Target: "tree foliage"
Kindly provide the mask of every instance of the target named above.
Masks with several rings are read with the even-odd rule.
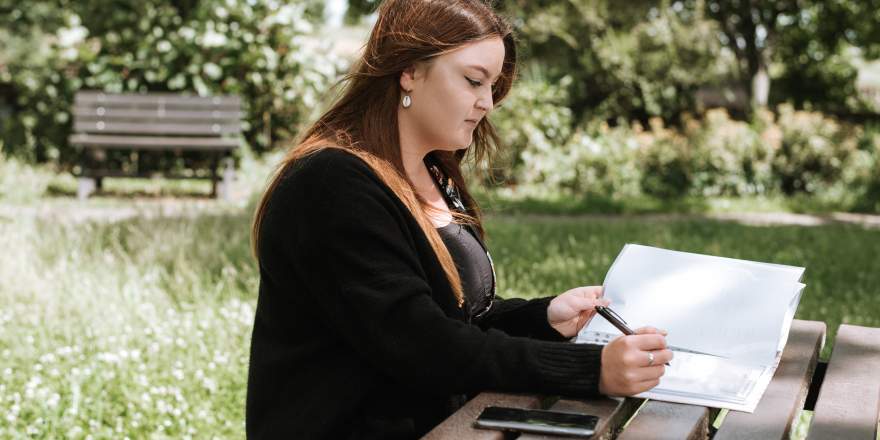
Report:
[[[769,73],[774,83],[770,90],[772,103],[791,101],[799,107],[810,106],[836,112],[862,111],[866,108],[858,100],[853,87],[857,74],[853,61],[854,56],[863,53],[869,57],[880,57],[880,0],[707,0],[707,15],[718,22],[723,32],[718,38],[735,54],[739,67],[739,79],[745,90],[751,92],[750,83],[760,70]]]
[[[694,92],[703,85],[719,83],[730,69],[715,35],[719,32],[715,23],[704,19],[700,12],[677,13],[667,2],[641,1],[616,2],[608,0],[525,0],[507,3],[516,18],[516,23],[529,48],[531,59],[547,65],[547,81],[556,82],[567,75],[572,77],[568,90],[575,121],[597,118],[621,117],[646,119],[651,116],[671,118],[682,111],[695,108]]]

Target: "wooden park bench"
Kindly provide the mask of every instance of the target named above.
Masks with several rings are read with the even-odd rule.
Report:
[[[467,440],[506,440],[569,439],[573,437],[539,436],[472,428],[474,420],[486,406],[501,406],[534,409],[540,408],[573,413],[598,415],[601,420],[593,439],[670,439],[791,439],[803,409],[814,411],[807,440],[877,440],[880,411],[880,329],[841,325],[836,336],[831,359],[827,360],[819,357],[825,341],[826,325],[821,322],[794,320],[778,369],[753,414],[729,411],[717,431],[713,425],[719,413],[718,409],[633,398],[615,398],[577,399],[527,394],[483,392],[425,436],[424,440],[454,439]]]
[[[73,134],[69,139],[71,146],[82,146],[77,197],[82,201],[102,185],[103,177],[154,177],[211,179],[213,197],[219,192],[228,200],[235,172],[231,152],[239,147],[241,128],[241,99],[236,96],[211,96],[203,97],[169,93],[124,93],[116,94],[97,91],[80,91],[75,96]],[[184,174],[161,170],[157,171],[136,172],[106,169],[105,149],[132,150],[172,150],[177,152],[198,150],[210,152],[210,169],[207,175]],[[216,172],[221,161],[225,163],[225,172],[221,179]]]

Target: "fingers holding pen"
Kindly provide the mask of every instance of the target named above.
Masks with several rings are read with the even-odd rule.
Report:
[[[673,352],[667,348],[663,332],[654,328],[641,328],[636,335],[622,336],[615,338],[604,347],[602,354],[602,365],[600,375],[600,392],[607,395],[616,396],[629,396],[646,391],[658,385],[660,377],[665,373],[664,364],[673,358]]]

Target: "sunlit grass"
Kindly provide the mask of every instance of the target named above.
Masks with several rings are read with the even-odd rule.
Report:
[[[248,352],[259,277],[248,248],[249,214],[150,219],[137,218],[114,223],[60,223],[22,218],[0,219],[0,400],[0,438],[89,438],[243,438]],[[880,327],[880,249],[880,232],[843,226],[758,228],[710,221],[652,223],[637,219],[580,221],[562,220],[517,220],[509,218],[488,221],[489,245],[498,270],[500,291],[505,296],[530,297],[558,294],[574,286],[601,284],[606,271],[625,242],[714,255],[804,266],[806,290],[796,317],[827,322],[829,334],[826,357],[837,326],[841,323]]]
[[[247,252],[246,217],[206,217],[195,220],[163,219],[156,221],[133,220],[117,224],[83,224],[66,227],[44,222],[15,221],[0,223],[0,324],[0,362],[2,366],[0,432],[2,438],[179,438],[244,438],[244,407],[248,352],[258,278]]]

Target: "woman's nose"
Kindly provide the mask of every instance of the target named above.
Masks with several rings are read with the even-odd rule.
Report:
[[[476,104],[476,107],[481,109],[488,113],[492,110],[494,106],[492,97],[490,92],[487,97],[485,96],[478,100]]]

